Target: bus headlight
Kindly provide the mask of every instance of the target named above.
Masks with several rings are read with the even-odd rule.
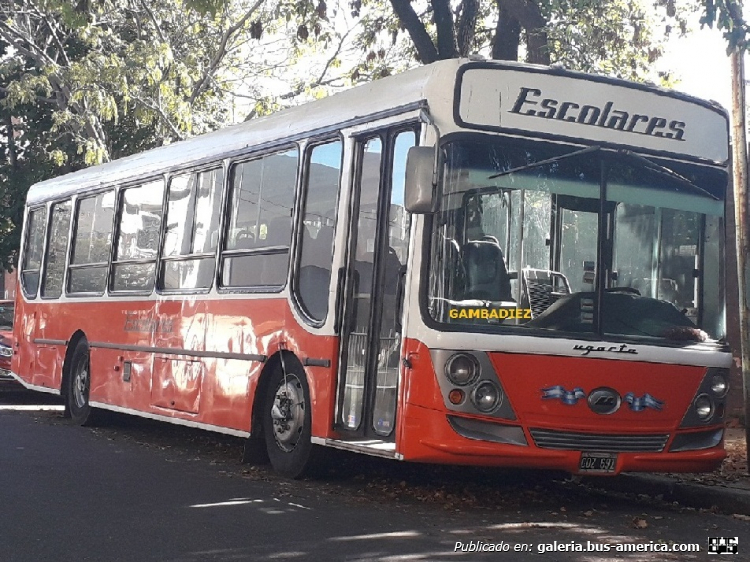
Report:
[[[712,375],[711,382],[711,391],[718,397],[723,397],[727,393],[729,386],[726,377],[723,373],[717,373]]]
[[[694,400],[694,409],[697,416],[703,421],[708,421],[712,416],[714,412],[714,404],[711,398],[706,394],[701,394]]]
[[[486,416],[502,420],[515,421],[517,418],[511,405],[512,395],[507,396],[501,380],[497,372],[495,362],[500,362],[503,357],[499,354],[493,357],[490,353],[478,350],[470,351],[455,349],[431,349],[430,354],[436,381],[441,393],[446,410],[454,414],[479,415]],[[693,414],[691,402],[690,410]]]
[[[706,371],[700,384],[695,392],[694,396],[685,413],[679,428],[692,428],[701,427],[707,424],[722,424],[726,408],[726,399],[729,389],[729,369],[725,368],[710,367]]]
[[[450,382],[458,386],[465,386],[474,382],[479,376],[480,372],[480,368],[476,359],[468,354],[458,353],[449,358],[445,366],[445,373]]]
[[[501,404],[503,396],[502,392],[497,385],[489,381],[483,381],[474,389],[471,398],[474,405],[481,413],[489,413],[496,409]]]

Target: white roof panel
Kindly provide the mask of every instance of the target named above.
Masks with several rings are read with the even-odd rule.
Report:
[[[307,134],[356,122],[360,119],[427,101],[431,115],[443,135],[458,130],[486,130],[534,136],[579,144],[602,142],[614,146],[629,146],[636,151],[691,156],[696,159],[718,163],[725,157],[728,143],[728,116],[720,106],[660,88],[576,72],[504,61],[471,62],[465,59],[452,59],[420,67],[395,76],[384,78],[311,103],[287,109],[271,115],[35,184],[28,192],[27,204],[33,204],[161,173],[174,168],[219,160],[250,148],[302,137]],[[635,129],[632,120],[626,131],[606,115],[628,115],[641,121]],[[574,107],[578,113],[558,111],[554,116],[549,107]],[[559,92],[563,85],[568,87],[568,92]],[[549,109],[543,116],[540,107]],[[595,123],[593,115],[602,114]]]
[[[159,173],[171,168],[187,164],[221,159],[229,153],[237,152],[249,147],[270,143],[348,122],[367,115],[389,110],[424,100],[426,87],[435,75],[455,75],[460,60],[451,60],[432,65],[420,67],[415,70],[362,85],[314,102],[283,110],[271,115],[228,127],[182,141],[40,182],[29,188],[27,204],[65,197],[73,193],[93,190],[102,186]]]

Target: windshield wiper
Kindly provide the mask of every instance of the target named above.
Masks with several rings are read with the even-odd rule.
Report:
[[[676,181],[682,185],[689,188],[702,196],[706,196],[718,202],[720,198],[707,191],[676,172],[666,167],[656,163],[644,157],[629,150],[620,150],[618,153],[634,159],[641,163],[647,168],[660,175],[664,175]]]
[[[593,146],[584,149],[561,155],[522,166],[514,168],[495,174],[489,176],[488,179],[493,179],[514,173],[556,162],[578,155],[599,151],[601,147],[597,146]]]

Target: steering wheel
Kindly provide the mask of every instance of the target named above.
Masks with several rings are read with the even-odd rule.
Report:
[[[638,289],[631,287],[612,287],[604,290],[610,293],[622,293],[631,294],[639,296],[642,295]]]

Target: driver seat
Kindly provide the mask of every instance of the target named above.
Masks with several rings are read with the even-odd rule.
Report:
[[[466,243],[463,248],[463,259],[466,277],[466,287],[464,298],[492,301],[513,301],[512,296],[510,280],[502,251],[498,243],[492,240],[473,240]]]

